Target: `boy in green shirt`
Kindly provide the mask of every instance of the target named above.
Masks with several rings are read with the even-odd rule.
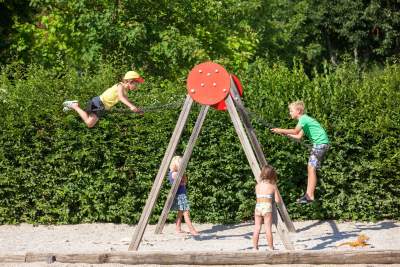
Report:
[[[297,139],[301,139],[304,134],[310,139],[313,145],[311,150],[307,168],[308,176],[307,191],[302,197],[297,200],[298,203],[304,204],[312,202],[315,198],[314,193],[317,182],[316,170],[320,168],[322,159],[329,148],[329,139],[325,130],[316,120],[304,113],[304,105],[303,101],[295,101],[289,105],[289,111],[292,119],[298,120],[298,123],[294,129],[288,129],[274,128],[271,130],[275,133],[282,134]]]

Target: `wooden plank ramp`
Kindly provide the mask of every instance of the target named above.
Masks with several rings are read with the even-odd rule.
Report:
[[[178,264],[193,265],[242,265],[265,264],[396,264],[400,263],[400,250],[354,250],[332,251],[306,251],[249,251],[203,252],[192,251],[178,252],[152,251],[115,252],[95,253],[38,253],[30,252],[23,254],[0,254],[0,263],[42,262],[47,263],[57,262],[62,263],[77,263],[100,264],[106,263],[127,264],[134,265],[147,264],[174,265]]]

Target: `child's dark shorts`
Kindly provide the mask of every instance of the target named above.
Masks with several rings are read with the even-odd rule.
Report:
[[[95,96],[97,97],[93,97],[87,104],[85,111],[89,113],[89,114],[92,113],[96,114],[96,115],[99,119],[105,115],[105,108],[99,96]]]
[[[314,144],[311,150],[309,159],[308,164],[312,166],[317,169],[320,169],[321,165],[321,163],[325,155],[329,148],[329,145],[327,144]]]

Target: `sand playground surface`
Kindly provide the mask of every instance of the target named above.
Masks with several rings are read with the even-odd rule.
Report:
[[[47,225],[34,226],[29,224],[11,225],[0,225],[0,248],[1,254],[14,254],[30,252],[59,253],[127,252],[134,233],[136,225],[116,224],[97,224],[59,225],[61,226]],[[297,233],[290,233],[290,239],[294,243],[296,250],[310,250],[314,251],[329,250],[400,250],[400,221],[382,221],[373,223],[357,222],[315,221],[303,221],[294,223]],[[139,248],[139,251],[190,251],[252,251],[252,244],[253,222],[234,224],[235,225],[193,224],[201,235],[193,236],[188,233],[175,234],[175,224],[166,224],[162,234],[154,234],[155,225],[148,225]],[[365,247],[352,247],[348,245],[340,245],[346,242],[355,241],[362,233],[369,238]],[[64,264],[58,263],[37,265],[33,263],[16,265],[0,263],[0,267],[7,266],[79,266],[74,264]],[[274,246],[279,251],[286,251],[278,235],[274,231]],[[260,236],[260,250],[266,250],[266,240],[263,230]],[[93,264],[82,264],[81,266],[97,266]],[[183,231],[188,229],[183,223]],[[107,266],[124,266],[119,264]],[[312,266],[310,265],[297,265],[301,266]],[[367,265],[371,266],[381,266],[379,265]]]

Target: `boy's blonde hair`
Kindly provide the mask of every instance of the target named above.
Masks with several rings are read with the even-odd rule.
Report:
[[[299,100],[297,101],[295,101],[289,104],[289,108],[291,108],[295,109],[301,113],[302,114],[304,113],[305,107],[304,102]]]
[[[176,171],[179,170],[180,165],[181,163],[182,157],[180,156],[174,156],[171,161],[170,166],[169,165],[170,170]]]
[[[277,180],[277,174],[273,167],[269,165],[265,165],[264,167],[263,165],[260,175],[260,181],[264,181],[263,180],[270,182],[271,184],[275,184]]]

